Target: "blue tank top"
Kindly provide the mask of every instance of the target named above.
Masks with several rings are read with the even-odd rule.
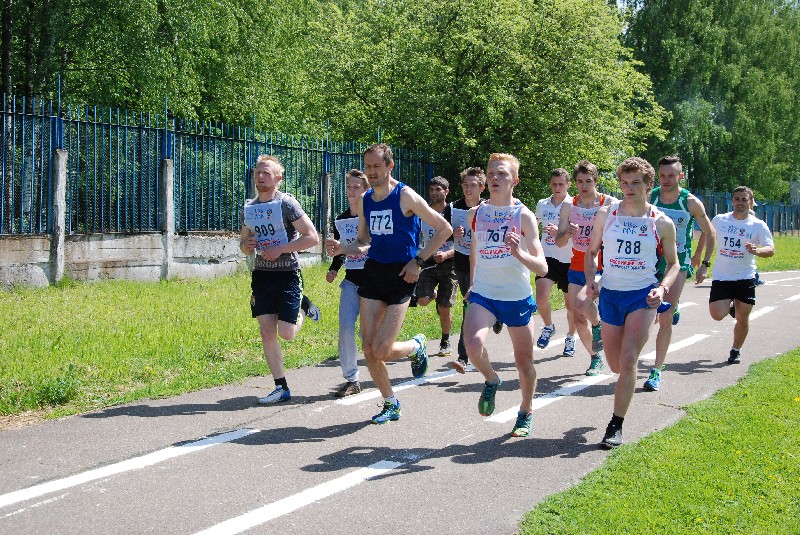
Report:
[[[409,217],[404,215],[400,205],[401,192],[405,184],[400,181],[387,197],[381,201],[377,202],[373,200],[374,189],[368,190],[363,199],[364,216],[368,225],[371,239],[371,243],[368,253],[368,258],[382,263],[407,263],[416,256],[419,246],[420,220],[415,214]]]

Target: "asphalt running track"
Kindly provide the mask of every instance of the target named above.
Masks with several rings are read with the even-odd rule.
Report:
[[[380,397],[367,379],[366,392],[337,402],[329,394],[342,381],[337,362],[288,372],[294,396],[290,403],[267,407],[257,406],[255,398],[273,387],[269,377],[163,400],[150,400],[0,433],[0,533],[279,533],[283,534],[424,533],[515,533],[523,514],[544,497],[573,485],[603,462],[608,453],[597,446],[612,411],[613,376],[585,377],[588,355],[579,346],[577,358],[562,358],[564,310],[554,314],[558,330],[547,350],[536,351],[539,380],[532,438],[509,437],[520,399],[508,334],[490,336],[490,354],[504,382],[498,393],[496,413],[487,419],[476,412],[482,379],[475,371],[462,376],[444,368],[447,359],[433,357],[428,378],[412,381],[408,361],[390,364],[390,373],[402,406],[402,420],[381,426],[370,425],[367,420],[379,410]],[[623,429],[627,443],[673,423],[684,415],[681,408],[737,381],[752,363],[800,346],[800,271],[762,274],[767,283],[760,288],[740,366],[726,364],[734,320],[712,321],[707,312],[708,283],[696,288],[691,281],[684,291],[681,323],[675,328],[661,391],[652,394],[640,389],[654,358],[655,327],[641,357],[637,390]],[[362,379],[369,378],[362,361]],[[536,318],[537,335],[542,325]]]

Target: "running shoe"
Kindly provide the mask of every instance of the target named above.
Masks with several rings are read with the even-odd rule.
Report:
[[[321,318],[321,313],[318,307],[311,302],[309,298],[304,295],[301,302],[301,308],[307,317],[311,319],[316,322],[319,322]]]
[[[418,348],[410,354],[412,374],[415,378],[420,378],[424,376],[428,369],[427,339],[425,335],[420,333],[414,336],[413,340],[418,344]]]
[[[548,346],[550,339],[555,332],[555,328],[553,324],[553,326],[544,326],[542,330],[541,334],[537,341],[537,348],[544,349]]]
[[[479,413],[483,416],[488,416],[493,413],[495,406],[495,397],[497,389],[503,383],[498,376],[498,383],[493,383],[485,382],[483,391],[478,402]]]
[[[566,337],[565,342],[564,349],[562,355],[566,357],[575,357],[575,337]]]
[[[342,398],[360,393],[362,389],[358,381],[348,381],[334,393],[334,397],[338,398]]]
[[[380,413],[372,417],[371,422],[374,424],[382,424],[391,421],[396,421],[400,419],[401,415],[400,405],[399,400],[396,405],[389,401],[385,401],[382,409]]]
[[[649,391],[658,391],[660,387],[661,379],[661,369],[657,368],[652,368],[649,377],[645,382],[643,386],[644,390]]]
[[[674,310],[674,311],[672,319],[672,325],[677,325],[680,319],[680,311],[678,306],[676,306]]]
[[[285,389],[281,386],[277,386],[271,393],[264,397],[258,399],[258,404],[270,404],[287,401],[291,399],[291,394],[289,389]]]
[[[758,271],[756,271],[755,276],[755,286],[758,286],[766,284],[764,283],[766,282],[761,279]]]
[[[465,374],[468,368],[468,362],[467,358],[458,357],[458,359],[449,363],[449,367],[461,374]]]
[[[592,352],[596,354],[603,349],[603,342],[601,336],[601,325],[599,322],[598,325],[591,328],[592,334]]]
[[[609,424],[606,429],[605,434],[600,444],[603,447],[607,449],[612,449],[618,447],[623,443],[621,427],[611,426],[613,425]]]
[[[502,331],[503,323],[499,321],[497,321],[493,324],[492,329],[495,334],[498,334]]]
[[[449,341],[443,341],[440,343],[440,347],[437,356],[442,357],[449,357],[451,354],[451,346]]]
[[[526,412],[518,412],[518,414],[515,425],[511,433],[512,437],[526,437],[530,435],[533,416],[532,413]]]
[[[732,349],[731,348],[729,355],[729,357],[727,361],[729,364],[739,364],[740,362],[740,351]]]
[[[590,367],[586,370],[585,374],[588,376],[595,376],[599,375],[604,368],[604,364],[602,356],[598,353],[591,357]]]

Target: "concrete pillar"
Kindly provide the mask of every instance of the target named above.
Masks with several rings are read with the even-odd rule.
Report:
[[[61,149],[56,149],[53,155],[53,194],[51,208],[51,238],[50,261],[50,280],[51,284],[57,283],[63,279],[65,271],[64,245],[65,239],[66,193],[68,151]]]
[[[161,165],[161,179],[159,196],[160,200],[160,211],[162,215],[162,235],[163,257],[161,271],[161,280],[167,280],[172,276],[173,252],[175,229],[174,186],[174,161],[171,159],[163,159]]]

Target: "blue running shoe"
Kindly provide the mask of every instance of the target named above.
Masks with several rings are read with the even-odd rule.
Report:
[[[289,389],[285,389],[281,386],[277,386],[271,393],[264,397],[258,399],[258,404],[269,404],[287,401],[291,399],[291,394]]]
[[[385,401],[382,409],[380,413],[372,417],[371,422],[374,424],[382,424],[391,421],[395,421],[399,420],[401,416],[400,405],[399,400],[396,405],[389,401]]]
[[[644,390],[649,391],[658,391],[660,387],[661,379],[661,369],[657,368],[653,368],[650,373],[649,378],[645,382],[643,386]]]
[[[672,325],[677,325],[680,319],[680,311],[678,306],[676,306],[673,314],[672,321]]]
[[[517,420],[514,427],[512,431],[512,437],[526,437],[530,435],[533,417],[532,413],[526,412],[518,412]]]
[[[495,406],[495,397],[497,389],[503,383],[498,376],[498,383],[493,383],[485,382],[483,391],[478,402],[479,413],[483,416],[488,416],[493,413]]]
[[[570,337],[568,336],[565,341],[564,349],[562,355],[566,357],[575,357],[575,341],[574,337]]]
[[[410,354],[412,374],[414,378],[420,378],[424,376],[428,369],[427,339],[425,335],[420,333],[416,335],[413,339],[418,345],[418,349]]]
[[[542,330],[541,334],[537,341],[537,348],[544,349],[548,346],[550,339],[555,332],[554,326],[544,326]]]

